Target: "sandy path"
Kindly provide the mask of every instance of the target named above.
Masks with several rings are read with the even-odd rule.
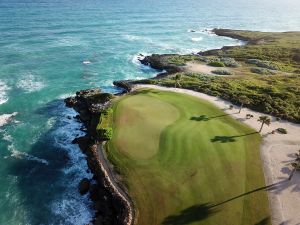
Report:
[[[272,122],[270,126],[264,126],[262,132],[263,142],[261,148],[261,156],[263,163],[266,182],[266,185],[274,185],[272,189],[268,191],[273,225],[300,225],[300,173],[297,171],[291,181],[287,180],[291,171],[289,164],[292,161],[295,154],[300,147],[300,125],[295,124],[285,121],[276,121],[275,117],[270,117]],[[266,114],[253,111],[244,107],[242,112],[238,113],[239,108],[237,105],[231,110],[227,109],[231,103],[222,99],[186,89],[170,88],[163,87],[152,85],[136,85],[133,89],[144,88],[154,88],[162,90],[171,91],[188,94],[208,101],[223,109],[234,118],[248,125],[258,131],[261,124],[256,120],[261,116]],[[285,128],[288,132],[288,134],[280,134],[276,132],[275,134],[270,134],[268,133],[280,127]],[[246,114],[252,114],[254,118],[246,120]]]
[[[212,73],[212,71],[218,69],[218,68],[195,62],[191,61],[192,62],[187,62],[185,68],[188,72],[202,73],[216,75]]]

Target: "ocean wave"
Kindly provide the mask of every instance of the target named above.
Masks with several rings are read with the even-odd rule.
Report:
[[[14,113],[8,114],[4,114],[0,115],[0,127],[1,127],[9,123],[13,120],[13,116],[14,117],[19,113],[15,112]]]
[[[195,37],[190,39],[194,42],[199,42],[203,40],[203,38],[201,37]]]
[[[12,157],[20,159],[24,159],[32,161],[34,161],[47,165],[49,165],[49,162],[47,160],[36,157],[25,152],[21,152],[16,149],[13,144],[12,144],[8,146],[8,149],[11,153],[10,157]]]
[[[145,39],[143,40],[148,39],[140,36],[126,34],[122,36],[124,37],[123,38],[130,41],[142,40]]]
[[[90,210],[90,209],[92,202],[85,196],[79,196],[79,199],[74,198],[74,196],[69,196],[69,198],[63,199],[53,203],[51,206],[51,211],[56,215],[64,218],[64,222],[62,222],[58,223],[62,225],[65,224],[72,224],[76,225],[89,224],[90,221],[93,216],[94,212]],[[83,203],[84,204],[79,204],[79,201]]]
[[[142,60],[147,56],[151,54],[145,53],[140,53],[138,54],[133,55],[135,56],[131,56],[131,62],[136,65],[139,66],[141,66],[142,65],[140,61],[141,60]]]
[[[78,114],[73,109],[65,107],[62,103],[59,110],[61,112],[60,117],[56,119],[59,124],[56,129],[51,132],[54,139],[54,144],[61,149],[67,152],[70,160],[62,170],[64,176],[58,181],[62,186],[67,187],[63,197],[56,200],[52,203],[50,207],[53,214],[57,215],[60,221],[64,221],[63,223],[58,221],[58,224],[88,224],[95,213],[92,209],[92,203],[88,195],[81,196],[78,191],[78,185],[81,179],[85,178],[92,179],[93,174],[89,172],[85,156],[81,151],[78,146],[71,143],[73,139],[79,136],[83,136],[85,133],[79,129],[83,126],[73,118]]]
[[[22,75],[18,81],[17,82],[16,86],[21,89],[28,93],[38,91],[44,88],[45,86],[45,85],[39,77],[31,73],[27,73],[23,75]]]
[[[144,43],[154,47],[159,48],[162,50],[175,50],[176,48],[177,47],[173,46],[166,42],[162,42],[158,40],[154,40],[148,37],[138,36],[134,35],[130,35],[126,34],[128,35],[123,35],[123,38],[129,41],[139,41],[144,42]]]
[[[7,91],[10,90],[10,89],[5,82],[1,81],[0,82],[0,105],[3,104],[8,101]]]
[[[70,97],[75,97],[75,95],[72,91],[72,93],[67,93],[59,95],[58,98],[63,100]]]

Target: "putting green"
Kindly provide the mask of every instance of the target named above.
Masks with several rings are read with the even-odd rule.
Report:
[[[270,224],[268,203],[259,151],[261,137],[248,127],[235,120],[208,102],[187,95],[150,89],[144,89],[139,92],[122,97],[114,104],[114,136],[107,146],[108,156],[122,176],[137,209],[137,225],[155,225],[159,224],[172,225],[186,224],[239,225]]]

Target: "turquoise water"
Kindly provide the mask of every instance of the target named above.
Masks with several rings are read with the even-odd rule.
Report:
[[[80,196],[77,192],[78,182],[84,177],[91,177],[84,158],[77,146],[70,144],[73,138],[81,134],[81,125],[68,117],[76,115],[73,111],[64,107],[63,99],[81,89],[100,87],[106,91],[117,92],[112,86],[112,81],[118,79],[135,79],[153,76],[156,72],[137,63],[137,54],[164,53],[187,53],[241,43],[235,40],[216,36],[203,30],[215,27],[274,31],[300,30],[300,5],[297,0],[259,1],[250,1],[188,0],[184,1],[174,0],[84,0],[56,0],[52,1],[40,0],[0,0],[0,114],[18,113],[11,122],[0,128],[0,224],[12,225],[21,224],[84,224],[89,222],[93,215],[91,204],[87,196]],[[187,32],[193,28],[195,33]],[[87,60],[91,64],[83,64]]]

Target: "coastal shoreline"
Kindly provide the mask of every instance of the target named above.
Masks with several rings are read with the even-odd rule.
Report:
[[[267,188],[272,219],[272,224],[288,224],[286,223],[296,224],[300,219],[300,215],[296,212],[300,205],[300,174],[295,174],[292,181],[288,181],[288,178],[290,171],[285,161],[292,161],[292,156],[296,151],[300,144],[300,140],[296,140],[300,135],[300,125],[285,121],[277,121],[275,117],[270,117],[272,122],[269,127],[264,127],[261,134],[263,139],[261,147],[261,158],[264,170],[266,186],[272,188]],[[133,85],[132,91],[144,88],[149,88],[186,94],[208,101],[218,107],[224,109],[224,112],[243,123],[258,131],[261,124],[256,120],[261,116],[267,115],[245,108],[242,109],[241,113],[238,113],[240,106],[233,106],[233,110],[229,109],[231,103],[220,98],[189,90],[178,88],[170,88],[153,85]],[[280,127],[285,128],[288,132],[288,134],[281,134],[279,133],[271,134],[273,130],[275,130]],[[251,119],[245,119],[247,114],[251,114],[255,117]],[[284,172],[281,168],[285,168]],[[295,189],[294,192],[290,190]]]
[[[96,134],[95,127],[100,115],[99,111],[108,107],[109,100],[105,99],[100,103],[90,102],[89,97],[103,94],[106,95],[106,93],[101,93],[101,90],[97,89],[92,89],[83,91],[77,92],[75,97],[65,99],[66,105],[74,109],[79,114],[78,118],[87,130],[86,135],[78,138],[74,139],[73,143],[78,144],[81,150],[86,156],[87,163],[89,168],[94,175],[93,179],[94,181],[85,180],[84,185],[79,184],[79,189],[82,194],[90,193],[91,200],[94,201],[95,215],[91,222],[93,224],[106,224],[111,225],[115,224],[126,225],[134,225],[135,211],[133,203],[120,182],[119,182],[111,168],[110,161],[105,157],[104,149],[105,141],[98,138]],[[95,181],[97,183],[92,185]]]

